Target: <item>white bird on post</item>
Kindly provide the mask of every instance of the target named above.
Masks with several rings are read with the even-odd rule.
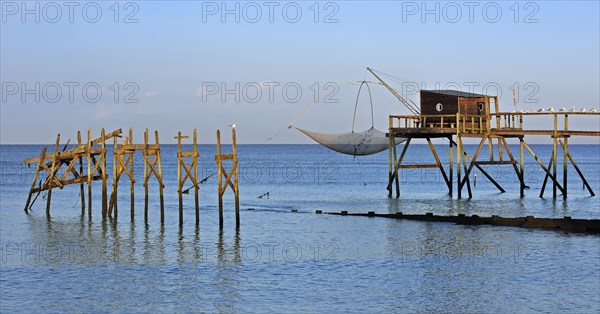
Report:
[[[230,124],[229,127],[234,128],[236,128],[236,124],[234,123],[232,124]]]

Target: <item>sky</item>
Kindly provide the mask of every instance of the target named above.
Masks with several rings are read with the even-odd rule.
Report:
[[[341,133],[351,131],[354,106],[358,103],[356,131],[371,127],[369,96],[365,89],[357,96],[360,80],[376,80],[365,68],[370,67],[386,74],[383,79],[417,104],[419,99],[413,88],[434,89],[456,89],[499,96],[502,111],[513,111],[512,89],[516,91],[518,111],[545,108],[600,108],[600,10],[598,1],[485,2],[397,1],[269,1],[265,2],[219,1],[93,1],[81,2],[1,1],[0,46],[0,72],[2,100],[0,107],[0,144],[53,143],[58,132],[62,139],[75,139],[77,131],[91,129],[97,137],[101,129],[134,128],[134,138],[141,139],[145,128],[160,131],[162,143],[173,143],[177,131],[190,135],[197,128],[200,143],[214,143],[216,129],[226,130],[231,123],[237,124],[238,144],[314,143],[298,131],[287,129],[290,124],[317,132]],[[407,110],[382,85],[370,84],[375,128],[386,131],[389,114],[406,114]],[[600,117],[573,119],[569,125],[594,130],[600,129]],[[538,128],[551,122],[534,120],[529,125]],[[598,138],[580,140],[598,144]]]

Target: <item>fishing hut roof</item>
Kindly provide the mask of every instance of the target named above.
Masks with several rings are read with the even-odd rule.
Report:
[[[486,95],[467,92],[465,92],[454,90],[422,90],[422,92],[424,92],[440,94],[452,96],[462,97],[469,98],[474,98],[485,97]]]

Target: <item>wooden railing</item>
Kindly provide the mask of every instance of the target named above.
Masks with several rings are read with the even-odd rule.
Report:
[[[389,127],[392,128],[417,129],[432,129],[432,131],[444,132],[453,131],[464,133],[483,133],[489,130],[489,117],[482,115],[464,115],[456,114],[454,115],[422,115],[418,116],[412,115],[393,115],[389,116]]]
[[[480,134],[496,130],[506,132],[522,132],[534,134],[554,132],[555,134],[574,131],[569,126],[569,115],[582,116],[600,116],[599,112],[498,112],[488,116],[482,115],[468,115],[464,114],[446,115],[389,115],[389,127],[396,129],[409,129],[412,131],[427,131],[444,133],[450,132],[474,134]],[[553,128],[544,130],[524,130],[524,116],[544,116],[553,118]],[[575,133],[582,135],[591,135],[596,136],[597,131],[588,131],[582,130]]]

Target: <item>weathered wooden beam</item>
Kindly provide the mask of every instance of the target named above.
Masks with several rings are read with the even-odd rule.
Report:
[[[587,189],[591,196],[595,196],[595,194],[585,178],[583,174],[577,165],[575,161],[572,157],[570,153],[567,150],[567,155],[571,163],[582,180],[584,185]],[[562,147],[563,145],[563,149],[565,148],[565,144],[561,142],[560,143]]]
[[[53,158],[52,166],[50,176],[48,182],[50,183],[49,188],[47,194],[46,214],[49,218],[50,214],[51,199],[52,193],[52,181],[54,180],[57,169],[56,168],[56,158]],[[60,134],[57,134],[56,142],[54,152],[55,157],[58,153],[58,149],[60,140]]]
[[[39,164],[43,164],[47,148],[45,147],[44,147],[41,152],[39,157],[38,158],[38,163],[39,163],[36,167],[34,174],[34,176],[30,189],[29,193],[24,210],[27,213],[29,209],[30,204],[32,195],[34,193],[33,191],[36,185],[37,180],[39,173],[40,168]]]
[[[538,157],[524,140],[521,139],[521,143],[523,143],[524,147],[525,147],[540,166],[549,176],[553,181],[557,182],[557,187],[563,194],[563,189],[561,185],[559,184],[555,178],[550,172]]]

